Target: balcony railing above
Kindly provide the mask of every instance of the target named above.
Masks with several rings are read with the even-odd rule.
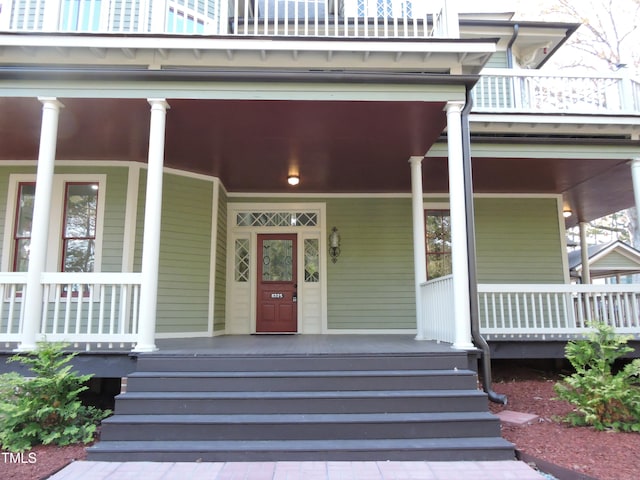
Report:
[[[201,0],[80,0],[72,2],[61,0],[15,0],[9,2],[0,13],[0,31],[41,32],[65,32],[147,34],[223,35],[390,38],[458,37],[457,15],[445,0]]]
[[[565,113],[640,114],[640,83],[628,77],[614,74],[604,76],[572,74],[550,74],[543,71],[492,69],[485,69],[480,80],[473,89],[474,113]]]

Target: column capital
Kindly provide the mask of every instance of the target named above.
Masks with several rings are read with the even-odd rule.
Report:
[[[51,107],[57,110],[64,108],[64,104],[57,99],[57,97],[38,97],[38,100],[42,103],[44,108],[49,107]]]
[[[640,166],[640,157],[635,157],[630,160],[629,160],[628,164],[634,167]]]
[[[461,113],[465,105],[465,101],[448,101],[444,108],[444,110],[448,113],[453,112],[457,113]]]
[[[148,98],[147,100],[150,105],[151,105],[152,109],[161,109],[165,111],[171,108],[165,98]]]
[[[410,158],[409,156],[408,162],[412,165],[418,164],[419,165],[424,160],[424,156],[411,156]]]

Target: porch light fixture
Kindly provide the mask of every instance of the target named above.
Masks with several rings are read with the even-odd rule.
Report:
[[[563,212],[563,216],[564,218],[568,218],[572,216],[572,211],[569,209],[565,209]]]
[[[340,236],[336,227],[333,227],[331,232],[329,236],[329,254],[333,263],[336,263],[338,258],[340,254]]]
[[[287,179],[288,184],[292,186],[295,186],[299,184],[300,180],[299,175],[295,174],[290,174]]]

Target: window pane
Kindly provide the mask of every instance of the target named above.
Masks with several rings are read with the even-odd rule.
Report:
[[[262,276],[262,281],[291,281],[293,277],[293,267],[292,262],[293,240],[264,240],[263,244],[262,259],[263,263]]]
[[[442,276],[451,274],[452,270],[451,265],[451,240],[450,215],[448,210],[427,210],[425,213],[425,233],[427,265],[427,278],[430,280]]]
[[[101,0],[65,0],[62,6],[62,10],[60,20],[60,27],[62,31],[98,31],[100,26]]]
[[[319,241],[316,239],[304,239],[305,273],[305,282],[319,282]]]
[[[237,239],[235,242],[235,272],[234,277],[236,282],[248,282],[250,271],[249,239]]]
[[[19,188],[18,207],[18,217],[16,231],[16,237],[30,237],[32,228],[33,212],[35,193],[35,184],[20,184]]]
[[[63,254],[62,271],[69,272],[93,272],[95,265],[95,244],[97,213],[98,183],[67,183],[66,190],[63,236]]]
[[[97,195],[98,193],[97,184],[67,184],[67,197],[65,217],[66,217],[65,230],[64,234],[65,238],[80,238],[95,237],[97,212]]]
[[[67,240],[65,247],[65,255],[63,272],[94,272],[95,244],[94,240],[87,239],[85,240]]]
[[[28,268],[29,255],[30,245],[30,238],[17,240],[16,244],[15,263],[15,271],[20,272],[26,272]]]
[[[35,184],[31,183],[21,183],[18,187],[18,191],[16,221],[14,236],[13,267],[14,271],[27,271],[29,258],[30,244],[30,240],[32,231],[34,202],[35,196]]]

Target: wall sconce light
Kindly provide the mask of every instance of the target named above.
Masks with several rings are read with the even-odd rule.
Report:
[[[299,184],[300,180],[299,175],[294,174],[290,174],[287,179],[288,184],[292,186],[295,186]]]
[[[331,232],[329,236],[329,254],[333,263],[336,263],[338,258],[340,254],[340,236],[336,227],[333,227]]]
[[[572,216],[572,211],[569,209],[565,209],[563,212],[563,216],[564,218],[568,218]]]

